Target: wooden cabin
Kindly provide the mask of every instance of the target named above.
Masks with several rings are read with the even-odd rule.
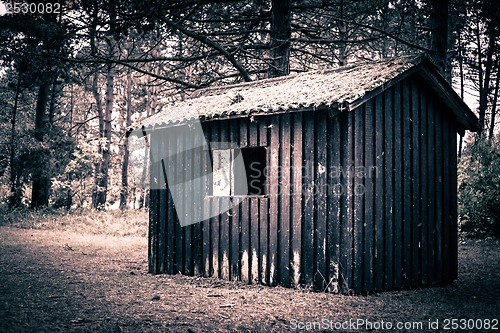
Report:
[[[457,134],[479,130],[477,118],[436,70],[427,57],[403,57],[381,61],[358,64],[331,70],[309,72],[291,76],[201,90],[192,98],[171,106],[143,122],[141,132],[150,134],[152,156],[149,235],[149,272],[206,276],[271,286],[311,287],[315,290],[346,293],[360,293],[448,283],[457,278]],[[241,173],[243,164],[248,177],[249,165],[256,164],[254,184],[237,188],[247,180]],[[239,168],[231,164],[236,155],[240,157]]]

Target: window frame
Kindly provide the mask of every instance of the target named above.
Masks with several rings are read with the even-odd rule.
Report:
[[[208,192],[208,197],[213,198],[236,198],[240,197],[259,198],[267,198],[269,195],[269,177],[268,173],[269,157],[269,151],[268,146],[245,146],[243,147],[222,147],[214,148],[210,149],[210,155],[212,167],[212,172],[211,183],[209,184],[210,188]],[[233,158],[235,150],[252,149],[255,148],[260,148],[264,149],[265,164],[264,169],[265,173],[264,175],[265,179],[262,188],[265,194],[234,194],[234,177]],[[230,184],[229,190],[229,194],[217,195],[214,194],[214,176],[215,172],[214,153],[216,151],[229,151],[230,159],[230,163],[229,172],[230,176],[229,180]]]

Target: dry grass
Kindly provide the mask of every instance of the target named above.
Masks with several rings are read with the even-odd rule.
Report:
[[[133,213],[127,217],[113,212],[93,213],[70,217],[46,212],[39,217],[27,215],[32,221],[10,221],[8,226],[0,226],[0,332],[228,332],[278,332],[291,330],[296,322],[342,322],[361,319],[373,322],[421,322],[425,332],[430,320],[450,318],[467,319],[499,318],[500,301],[498,297],[500,286],[499,241],[491,239],[478,241],[469,240],[460,244],[460,278],[450,286],[380,293],[366,296],[344,296],[289,289],[246,285],[213,279],[164,275],[152,276],[147,273],[147,238],[134,226],[128,231],[116,229],[118,225],[129,226],[141,222],[143,232],[147,221]],[[69,221],[80,221],[78,225],[68,226]],[[104,231],[96,234],[95,226]],[[364,331],[366,327],[358,327],[358,331]],[[30,222],[36,229],[29,230]]]
[[[21,209],[9,211],[0,211],[0,225],[8,225],[24,229],[32,229],[55,230],[74,232],[85,234],[92,234],[116,236],[141,236],[146,237],[148,230],[148,214],[147,210],[127,210],[123,211],[117,210],[105,211],[99,212],[92,209],[80,209],[68,211],[62,209],[58,210],[48,208],[36,211],[25,209]]]

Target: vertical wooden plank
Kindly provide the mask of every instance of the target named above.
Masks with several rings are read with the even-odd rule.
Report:
[[[258,145],[261,146],[268,146],[269,134],[269,117],[262,117],[260,118],[259,118],[257,123],[258,125]]]
[[[435,140],[436,144],[435,155],[436,182],[435,184],[436,188],[435,197],[435,251],[436,249],[435,256],[436,260],[435,264],[436,268],[435,275],[435,282],[443,282],[443,241],[442,241],[444,221],[443,214],[443,147],[442,135],[443,131],[443,119],[441,105],[437,103],[435,113]]]
[[[435,151],[437,147],[435,137],[436,130],[435,129],[435,114],[436,112],[433,101],[429,98],[427,105],[427,164],[427,186],[428,194],[427,198],[428,224],[428,275],[429,283],[433,283],[436,282],[435,275],[435,238],[436,230],[435,232],[436,218],[435,206],[436,196],[436,166]]]
[[[315,199],[314,208],[315,221],[314,225],[315,245],[315,282],[315,289],[323,291],[327,284],[327,277],[326,254],[327,246],[326,242],[327,238],[327,227],[326,229],[327,219],[326,215],[327,207],[327,146],[327,112],[315,112],[316,121],[315,125],[315,142],[314,146],[315,150],[315,166],[314,170],[315,186],[313,190]]]
[[[216,277],[220,277],[220,265],[219,256],[220,252],[219,250],[220,224],[219,203],[220,197],[213,196],[212,199],[212,214],[210,230],[211,244],[212,259],[211,260],[213,276]],[[213,145],[217,145],[214,147],[220,149],[221,147],[217,143],[221,142],[219,130],[220,126],[220,121],[214,121],[211,125],[211,141]]]
[[[341,113],[341,139],[341,179],[343,190],[340,202],[341,212],[341,258],[340,262],[341,266],[341,291],[344,293],[350,293],[353,287],[353,224],[354,216],[353,212],[354,202],[354,177],[353,173],[354,161],[354,110],[349,112]]]
[[[166,223],[167,221],[166,230],[166,274],[175,274],[174,266],[175,256],[175,233],[176,213],[171,191],[172,191],[169,185],[169,180],[171,184],[174,180],[168,178],[166,186],[167,188],[166,194],[167,204]],[[176,141],[176,137],[169,134],[164,136],[167,140],[166,145],[166,152],[164,161],[165,169],[167,170],[167,174],[170,175],[175,172],[175,163]]]
[[[301,263],[304,281],[305,285],[313,284],[315,260],[314,251],[315,246],[314,241],[314,177],[315,167],[314,162],[315,126],[314,115],[306,113],[303,116],[303,184],[303,214],[304,218],[302,222],[302,257]]]
[[[241,231],[240,222],[240,204],[234,205],[231,211],[230,222],[230,249],[229,253],[230,267],[230,280],[240,280],[240,229]],[[232,125],[230,128],[230,136],[229,140],[233,143],[238,143],[240,147],[244,147],[241,142],[240,137],[240,130],[241,126],[246,126],[247,119],[240,119],[232,121]],[[244,134],[245,144],[246,146],[246,131]]]
[[[233,206],[231,220],[231,243],[230,260],[231,264],[230,271],[230,279],[234,281],[239,281],[241,278],[240,255],[240,238],[241,228],[240,224],[241,218],[241,202],[240,204]]]
[[[212,164],[210,158],[211,136],[211,132],[210,127],[213,122],[208,122],[203,124],[202,123],[205,137],[207,144],[206,150],[203,151],[202,160],[201,164],[202,164],[203,171],[206,176],[203,190],[205,194],[205,198],[203,206],[203,212],[205,219],[202,223],[202,234],[203,232],[202,241],[203,246],[202,253],[202,258],[203,274],[206,278],[213,275],[211,263],[212,254],[211,237],[211,208],[212,204],[211,191],[212,182],[213,180],[211,176],[212,172]]]
[[[420,143],[419,141],[421,129],[419,110],[420,110],[420,87],[418,81],[412,81],[411,91],[412,99],[411,113],[412,143],[411,145],[412,153],[412,200],[412,236],[411,263],[412,267],[411,274],[411,285],[415,286],[420,285],[420,281],[421,273],[420,269],[421,265],[421,226],[422,222],[420,214],[421,187],[420,176],[421,167],[420,154]]]
[[[184,231],[179,222],[180,218],[178,214],[182,214],[184,202],[183,195],[184,195],[182,186],[177,185],[175,192],[176,201],[175,202],[176,213],[175,232],[176,237],[175,252],[175,273],[184,274]],[[176,146],[176,151],[174,163],[174,167],[176,178],[175,180],[176,184],[183,184],[185,176],[183,162],[184,164],[184,156],[183,152],[184,148],[184,136],[180,128],[175,130]]]
[[[442,109],[442,139],[443,161],[442,165],[443,181],[443,195],[442,199],[443,223],[442,231],[443,249],[443,282],[451,282],[451,272],[450,268],[451,256],[451,251],[450,236],[452,223],[451,218],[451,211],[450,209],[452,204],[450,199],[452,195],[450,188],[451,160],[450,160],[449,119],[448,113],[444,113],[445,109],[443,104]]]
[[[220,217],[220,240],[219,238],[220,250],[219,248],[220,254],[219,256],[220,260],[220,273],[219,277],[225,279],[230,279],[230,261],[229,257],[230,249],[230,244],[229,215],[231,214],[231,210],[221,212]],[[230,198],[228,197],[222,197],[219,199],[221,207],[228,207]]]
[[[365,141],[365,128],[364,128],[366,108],[366,103],[352,111],[354,114],[354,138],[355,142],[354,149],[354,198],[354,269],[353,289],[357,294],[363,290],[363,278],[364,240],[364,222],[365,224],[364,208],[365,192],[364,194],[365,181],[362,170],[364,166],[364,149],[367,144]]]
[[[395,211],[394,200],[395,196],[394,189],[394,173],[395,167],[394,162],[395,142],[394,131],[395,127],[394,120],[394,88],[390,88],[384,92],[384,111],[385,115],[384,124],[384,134],[385,138],[384,145],[384,200],[385,231],[384,235],[385,239],[384,250],[385,263],[384,278],[384,287],[387,291],[393,289],[394,285],[394,247],[395,241],[394,237],[395,223]]]
[[[259,282],[265,285],[269,285],[269,281],[268,248],[268,225],[269,211],[268,198],[261,198],[259,201]]]
[[[184,150],[182,151],[183,159],[183,163],[182,167],[184,176],[184,183],[182,187],[184,202],[184,214],[186,214],[187,210],[192,208],[193,189],[191,188],[190,183],[193,178],[193,140],[194,138],[192,129],[187,126],[184,126],[185,131],[181,134],[184,136]],[[184,235],[184,270],[183,274],[189,275],[193,275],[193,263],[192,240],[192,235],[193,225],[188,225],[183,227],[182,227]],[[185,219],[189,218],[187,214],[184,218]],[[192,221],[186,220],[187,224]]]
[[[403,250],[404,248],[403,259],[404,264],[403,268],[404,274],[404,279],[403,283],[405,287],[410,286],[411,280],[411,270],[412,264],[411,260],[412,238],[412,182],[413,178],[411,164],[412,164],[411,129],[411,121],[410,117],[411,113],[411,81],[407,79],[402,82],[403,88],[402,97],[403,95],[403,107],[402,111],[403,115],[403,139],[402,137],[403,145],[403,201]]]
[[[249,225],[250,215],[249,198],[245,198],[241,204],[241,210],[240,221],[241,229],[240,248],[241,258],[240,262],[241,270],[241,275],[240,279],[244,282],[249,283],[251,282],[250,277],[250,234]]]
[[[149,220],[148,243],[148,271],[153,274],[157,274],[158,272],[157,258],[158,238],[158,210],[159,192],[158,187],[159,177],[159,168],[160,162],[150,157],[151,164],[150,169],[150,207]],[[151,135],[150,140],[151,138],[150,154],[157,156],[159,148],[159,136],[156,130]]]
[[[443,155],[443,145],[445,144],[443,141],[443,112],[441,104],[436,103],[435,119],[436,137],[436,148],[435,152],[436,156],[436,162],[435,166],[436,170],[436,195],[435,199],[436,221],[436,232],[435,236],[436,254],[436,282],[443,282],[443,229],[445,219],[443,213],[443,203],[444,199],[443,192],[443,164],[444,160]]]
[[[303,164],[302,153],[303,149],[302,144],[303,137],[302,120],[302,113],[298,112],[292,114],[292,133],[291,138],[292,142],[291,146],[291,164],[292,168],[291,173],[291,191],[292,195],[291,202],[291,210],[292,214],[291,221],[291,267],[291,277],[293,286],[297,286],[300,284],[301,274],[301,266],[302,214],[302,162]]]
[[[340,199],[343,190],[340,178],[341,176],[340,170],[341,165],[340,160],[340,154],[341,140],[340,131],[345,129],[340,129],[340,115],[336,115],[328,119],[329,124],[328,129],[327,147],[328,151],[327,160],[327,167],[328,194],[327,198],[328,202],[327,227],[327,260],[328,276],[326,290],[335,293],[339,293],[339,273],[340,251]]]
[[[159,191],[158,204],[158,251],[157,255],[158,269],[158,273],[165,273],[166,269],[165,267],[166,255],[166,220],[167,216],[166,195],[166,166],[164,158],[166,155],[166,148],[167,146],[165,140],[167,139],[163,136],[158,136],[159,143],[158,148],[158,154],[157,156],[161,159],[158,172],[158,187]]]
[[[279,254],[277,253],[278,249],[278,223],[279,215],[278,199],[279,193],[278,189],[279,177],[279,160],[280,136],[279,138],[280,130],[280,117],[271,117],[269,126],[271,127],[270,150],[270,177],[268,181],[269,185],[269,229],[268,233],[269,237],[269,263],[270,285],[275,286],[278,282],[277,276],[278,264],[277,259]]]
[[[386,157],[384,147],[384,143],[386,140],[384,131],[385,117],[385,110],[384,108],[385,94],[378,94],[375,99],[375,105],[374,109],[375,117],[375,157],[374,172],[370,173],[375,182],[374,187],[375,198],[374,199],[374,214],[375,232],[374,239],[375,243],[374,254],[374,282],[373,289],[379,291],[384,289],[385,265],[385,258],[384,254],[385,250],[385,223],[387,222],[384,215],[386,186],[385,185],[385,178],[384,165]]]
[[[240,280],[249,283],[250,257],[249,248],[250,250],[249,211],[248,198],[246,198],[241,202],[239,221],[238,220],[239,236],[239,270],[240,268],[239,275]],[[241,119],[239,129],[239,140],[241,148],[249,145],[249,123],[248,119]]]
[[[176,234],[178,227],[177,228],[178,221],[176,204],[173,199],[176,194],[177,194],[174,180],[171,180],[169,184],[169,210],[170,208],[169,217],[169,239],[171,239],[171,260],[170,267],[171,274],[178,274],[177,265],[177,249],[178,235]],[[175,134],[177,129],[170,129],[164,135],[168,137],[169,143],[169,155],[168,161],[169,175],[177,175],[177,145],[179,138]]]
[[[258,145],[258,131],[259,131],[258,127],[258,123],[254,120],[250,120],[248,123],[248,146],[252,146],[254,147]]]
[[[202,244],[202,267],[203,271],[202,273],[204,277],[209,277],[213,275],[213,271],[211,267],[212,250],[211,249],[211,238],[210,236],[211,232],[210,227],[211,219],[207,217],[202,223],[202,235],[203,239]],[[205,216],[209,216],[211,211],[211,199],[207,198],[204,203],[204,212]]]
[[[212,256],[211,233],[211,218],[206,218],[202,223],[203,240],[202,242],[203,246],[202,253],[202,258],[203,276],[208,277],[213,276],[213,269],[211,263]],[[211,212],[212,202],[212,198],[206,198],[204,205],[204,216],[210,216]]]
[[[427,104],[428,102],[426,97],[427,91],[421,88],[420,93],[420,102],[419,106],[420,126],[420,176],[420,221],[421,225],[420,234],[421,245],[420,252],[420,266],[421,284],[425,285],[428,284],[428,228],[429,224],[428,211],[428,162],[427,160],[428,156],[427,135],[428,137],[427,109]]]
[[[268,215],[269,213],[268,198],[261,198],[259,202],[259,243],[259,282],[263,284],[269,284],[268,253]],[[267,118],[260,118],[258,124],[258,146],[267,146],[268,136]],[[269,166],[269,149],[266,149],[266,166]],[[269,167],[266,167],[266,183],[269,184]],[[266,187],[266,194],[270,193]]]
[[[166,237],[167,229],[167,191],[166,187],[164,174],[163,170],[165,169],[165,160],[162,159],[161,164],[161,173],[160,178],[161,186],[159,191],[158,210],[158,273],[166,273],[166,261],[167,253],[166,255],[167,241]]]
[[[211,226],[210,230],[212,259],[212,266],[213,276],[219,278],[220,276],[220,261],[219,257],[220,251],[220,228],[219,230],[220,220],[219,208],[220,198],[218,197],[212,197],[212,215],[215,215],[211,219]]]
[[[258,283],[259,277],[259,199],[253,196],[250,200],[250,217],[249,221],[250,237],[250,244],[249,281],[251,283]]]
[[[150,189],[150,207],[149,220],[148,243],[148,272],[152,274],[158,274],[157,259],[157,231],[158,211],[157,206],[158,204],[159,190],[155,189]]]
[[[394,214],[394,245],[393,249],[394,271],[394,283],[393,288],[397,289],[403,287],[403,220],[403,212],[402,207],[403,203],[403,165],[402,161],[403,157],[403,142],[402,138],[403,134],[402,129],[402,110],[403,106],[401,98],[401,83],[394,85],[394,128],[393,132],[394,136],[394,166],[394,204],[393,208]]]
[[[249,202],[250,207],[249,224],[249,234],[250,238],[249,245],[249,282],[251,283],[258,282],[259,276],[259,209],[259,205],[258,198],[251,198]],[[249,144],[254,147],[258,146],[259,140],[259,125],[256,121],[251,121],[249,125],[248,132],[248,136]]]
[[[458,240],[457,217],[458,213],[457,200],[457,139],[457,132],[455,126],[451,126],[449,134],[450,158],[450,200],[451,213],[450,251],[450,277],[452,280],[457,279],[458,275]]]
[[[364,227],[363,254],[363,291],[368,292],[373,290],[374,274],[374,264],[375,250],[374,246],[375,228],[375,220],[374,216],[375,206],[375,173],[376,169],[375,160],[375,133],[376,129],[374,107],[375,99],[365,102],[364,135],[364,169],[363,174],[364,186],[363,190],[364,196],[364,214],[363,221]]]
[[[279,282],[281,286],[290,287],[290,178],[290,161],[291,131],[290,126],[291,124],[290,113],[285,114],[281,115],[280,132],[281,141],[280,142],[280,175],[278,203],[279,207],[279,250],[278,248],[279,260]]]
[[[203,152],[202,139],[204,139],[203,134],[193,131],[194,148],[193,153],[193,174],[194,182],[192,191],[196,204],[193,204],[193,209],[195,209],[193,217],[196,222],[193,226],[192,248],[193,250],[193,275],[198,276],[202,274],[202,249],[203,247],[202,222],[203,202],[204,196],[203,183],[203,173],[202,158]]]
[[[230,245],[229,240],[230,236],[229,227],[229,217],[230,211],[221,211],[220,218],[220,223],[219,254],[220,266],[219,270],[220,272],[219,277],[225,279],[229,279],[229,272],[230,266],[229,257]],[[224,120],[220,122],[219,141],[223,144],[229,142],[229,127],[231,125],[229,120]],[[229,196],[221,196],[219,200],[221,207],[229,207]],[[227,143],[225,146],[227,148],[235,146]],[[233,179],[230,181],[234,181]]]

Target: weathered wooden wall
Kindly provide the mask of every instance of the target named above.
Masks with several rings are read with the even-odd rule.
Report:
[[[215,276],[226,279],[281,286],[312,285],[315,289],[336,292],[366,292],[450,282],[457,277],[457,249],[456,128],[450,114],[426,87],[415,78],[407,78],[349,112],[329,112],[325,110],[286,113],[248,118],[209,121],[203,124],[207,142],[229,142],[230,147],[266,146],[268,156],[267,195],[248,197],[228,212],[187,227],[180,227],[171,196],[164,183],[163,190],[152,190],[149,239],[149,272],[159,273]],[[166,135],[159,130],[152,135],[152,151],[167,152],[169,156],[152,167],[152,182],[158,181],[166,168],[174,168],[178,183],[192,174],[207,173],[207,151],[192,150],[187,153],[176,154],[188,140],[202,140],[192,136],[186,127],[169,128],[168,142],[160,142]],[[210,197],[210,178],[206,183],[198,182],[192,187],[184,189],[184,206],[189,207],[193,191],[202,191],[208,195],[203,205],[192,208],[207,212],[232,199],[228,197]]]

